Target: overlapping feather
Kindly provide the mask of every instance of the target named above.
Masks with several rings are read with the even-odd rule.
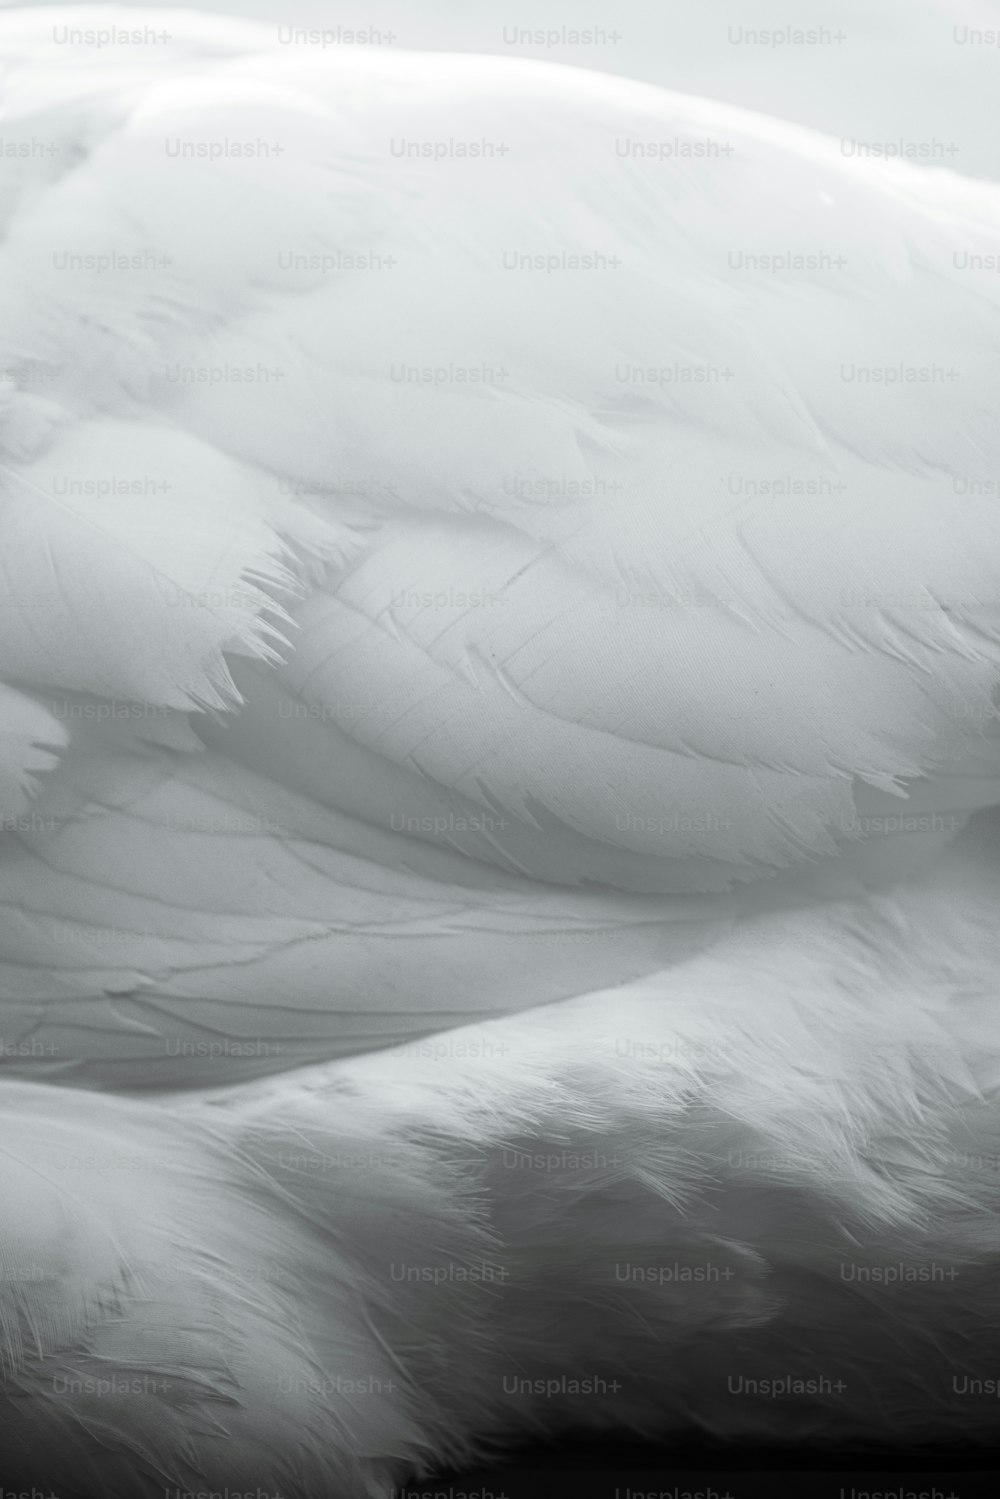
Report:
[[[253,28],[218,34],[174,20],[172,49],[135,67],[118,54],[98,90],[25,20],[14,24],[4,106],[16,127],[75,141],[17,176],[1,259],[4,618],[0,671],[61,725],[54,748],[14,731],[7,780],[19,797],[58,750],[64,757],[0,852],[9,933],[4,952],[15,1036],[112,1071],[210,1030],[270,1046],[333,1049],[427,1031],[478,1006],[530,1004],[576,991],[576,939],[613,931],[607,970],[629,979],[648,966],[654,910],[658,959],[685,954],[695,912],[704,943],[725,931],[735,909],[726,888],[762,879],[778,905],[807,865],[816,889],[894,870],[995,797],[994,692],[1000,661],[995,573],[1000,291],[965,260],[1000,245],[997,190],[907,168],[848,160],[823,138],[711,103],[539,63],[286,49]],[[464,921],[515,949],[535,920],[507,899],[519,877],[547,929],[522,984],[495,987],[470,973]],[[540,894],[536,882],[663,896],[634,919],[627,898]],[[371,930],[396,933],[384,966]]]

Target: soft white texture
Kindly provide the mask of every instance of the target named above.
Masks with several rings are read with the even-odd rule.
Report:
[[[580,9],[579,0],[542,0],[506,11],[493,0],[384,0],[339,0],[333,14],[328,0],[282,0],[279,12],[272,0],[209,0],[197,9],[257,17],[286,50],[301,52],[308,44],[496,54],[509,58],[532,58],[620,75],[681,92],[716,98],[844,138],[848,151],[859,142],[910,151],[915,160],[942,163],[968,176],[1000,179],[1000,143],[996,131],[996,36],[1000,26],[1000,0],[837,0],[835,12],[827,0],[756,0],[751,10],[740,0],[616,0],[613,14]],[[147,23],[147,0],[131,0],[122,21],[134,27]],[[78,9],[60,16],[69,27],[87,24]],[[98,60],[98,47],[81,48],[92,67]]]
[[[385,1496],[409,1473],[472,1457],[485,1442],[585,1425],[666,1434],[694,1427],[733,1438],[899,1442],[991,1436],[993,1405],[966,1392],[966,1381],[995,1376],[1000,1052],[995,981],[1000,822],[993,816],[965,834],[935,870],[888,895],[763,919],[757,929],[644,983],[446,1034],[421,1045],[308,1069],[170,1106],[15,1081],[4,1086],[0,1180],[5,1205],[0,1305],[5,1347],[4,1473],[21,1488],[40,1481],[67,1495],[155,1496],[170,1487]],[[825,1379],[819,1393],[781,1399],[732,1393],[739,1379]],[[561,1392],[542,1399],[520,1378]]]
[[[259,1041],[260,1055],[229,1058],[234,1077],[580,991],[582,967],[596,984],[632,978],[715,933],[731,909],[529,890],[532,881],[699,895],[837,853],[885,812],[955,815],[994,799],[995,757],[985,742],[999,652],[996,614],[998,279],[956,263],[1000,247],[998,195],[951,175],[844,159],[830,142],[790,126],[579,70],[502,59],[278,48],[270,31],[171,17],[169,44],[104,50],[93,68],[30,13],[6,18],[5,131],[55,149],[8,159],[1,290],[4,612],[0,670],[58,720],[69,749],[0,854],[9,1040],[41,1048],[30,1063],[119,1083],[194,1083],[201,1073],[171,1065],[170,1048],[208,1034]],[[22,795],[54,741],[13,734],[4,778]],[[440,160],[399,156],[400,142],[485,142],[504,154]],[[731,257],[783,249],[815,258],[784,276],[732,267]],[[927,379],[861,384],[843,374],[858,365],[931,371]],[[516,256],[591,256],[589,270],[512,270]],[[621,155],[634,142],[672,142],[666,160]],[[769,492],[786,475],[805,492]]]
[[[277,50],[267,32],[170,15],[170,46],[103,55],[96,70],[46,40],[52,14],[4,17],[4,137],[44,148],[1,157],[0,383],[0,811],[3,1017],[4,1111],[4,1393],[19,1421],[4,1471],[30,1485],[41,1448],[63,1493],[118,1495],[269,1482],[285,1495],[382,1493],[411,1466],[467,1457],[484,1440],[573,1422],[785,1436],[984,1434],[983,1409],[949,1391],[951,1369],[988,1375],[994,1332],[998,831],[987,816],[950,845],[969,814],[998,801],[996,737],[1000,282],[962,257],[1000,255],[1000,195],[951,175],[847,160],[823,137],[718,105],[579,71],[500,59]],[[731,1400],[726,1374],[797,1374],[817,1358],[848,1386],[842,1403]],[[549,1378],[588,1366],[592,1375],[628,1374],[627,1394],[607,1407],[505,1396],[504,1375]],[[864,1265],[949,1262],[959,1279],[863,1294],[839,1269],[848,1252]],[[608,1265],[724,1262],[734,1273],[700,1300],[668,1280],[620,1286]],[[398,1282],[386,1266],[500,1263],[503,1281]],[[243,1086],[159,1103],[44,1086],[40,1079],[122,1090]],[[493,142],[496,156],[400,157],[397,141]],[[112,1394],[52,1383],[117,1371],[166,1385]],[[782,252],[805,258],[783,275],[730,258]],[[309,1381],[393,1378],[378,1399]],[[523,1165],[553,1149],[592,1154],[587,1168]],[[674,143],[666,159],[621,154],[619,142]]]

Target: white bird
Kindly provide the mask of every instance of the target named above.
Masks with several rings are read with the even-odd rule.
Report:
[[[995,735],[1000,195],[950,174],[848,159],[823,137],[723,106],[580,70],[494,58],[285,51],[257,28],[162,12],[162,40],[111,40],[100,56],[54,37],[78,11],[4,16],[2,115],[0,780],[5,1199],[17,1215],[0,1233],[9,1475],[87,1496],[271,1482],[285,1495],[382,1493],[405,1472],[472,1454],[484,1440],[573,1423],[845,1438],[988,1433],[983,1406],[949,1385],[953,1368],[984,1379],[996,1322],[996,823],[967,815],[999,802]],[[790,1404],[729,1391],[726,1378],[813,1380],[818,1359],[847,1392],[801,1389]],[[118,1098],[50,1083],[127,1091],[221,1087],[212,1097]],[[581,1406],[575,1378],[607,1382],[629,1369],[625,1394]],[[91,29],[133,27],[132,14],[87,10]]]

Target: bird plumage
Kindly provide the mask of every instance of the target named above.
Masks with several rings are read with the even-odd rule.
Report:
[[[253,29],[173,24],[172,50],[133,65],[120,49],[99,89],[28,21],[13,22],[8,111],[21,130],[47,131],[57,148],[21,186],[3,249],[6,364],[4,674],[54,720],[42,745],[14,736],[10,777],[22,786],[35,758],[71,741],[0,870],[15,892],[11,1038],[23,1040],[63,996],[105,1050],[153,1026],[159,1051],[178,1007],[238,1035],[225,993],[235,973],[240,1003],[331,1011],[331,968],[355,971],[330,935],[331,867],[366,850],[419,902],[432,899],[433,948],[412,925],[399,939],[441,992],[408,1001],[427,1021],[363,1025],[363,1044],[460,1018],[470,1000],[460,933],[449,947],[436,880],[467,887],[459,906],[517,935],[499,880],[431,853],[435,843],[519,878],[655,893],[704,892],[837,852],[907,783],[980,754],[998,656],[992,560],[996,423],[976,393],[996,371],[997,288],[955,267],[956,247],[987,249],[1000,231],[995,191],[942,174],[846,161],[823,138],[709,103],[543,64],[439,56],[289,55]],[[621,907],[557,896],[559,938],[526,1002],[576,992],[566,928],[622,927]],[[782,276],[730,267],[737,235],[741,256],[777,243],[801,246],[805,268]],[[376,885],[347,924],[398,928],[399,893]],[[108,866],[138,839],[128,918]],[[364,996],[367,1015],[407,1008],[374,974]],[[926,379],[857,383],[850,370],[890,371],[900,360]],[[645,938],[618,971],[629,979],[648,961]],[[340,1036],[303,1032],[330,1055],[349,1041]],[[306,919],[309,886],[316,885],[320,928]],[[286,869],[264,878],[260,846]],[[806,492],[772,493],[787,474]],[[673,155],[635,156],[662,139]],[[261,1044],[283,1042],[269,1020]]]
[[[998,1307],[995,1287],[998,1135],[995,971],[999,824],[992,813],[976,820],[934,869],[883,894],[763,917],[758,926],[641,983],[450,1032],[417,1044],[164,1103],[8,1081],[2,1094],[5,1227],[0,1299],[5,1345],[5,1472],[83,1496],[270,1483],[287,1493],[387,1494],[402,1477],[517,1435],[590,1427],[780,1439],[919,1441],[944,1432],[974,1440],[993,1430],[987,1402],[966,1392],[991,1376]],[[768,1381],[788,1381],[784,1400],[771,1396]]]
[[[944,173],[848,159],[822,136],[716,104],[573,69],[495,58],[282,51],[265,31],[169,14],[170,43],[85,68],[30,15],[4,17],[3,131],[25,151],[4,155],[0,383],[0,810],[5,1146],[18,1226],[2,1291],[9,1406],[25,1423],[10,1461],[17,1476],[41,1442],[66,1493],[138,1493],[260,1473],[284,1492],[380,1493],[411,1465],[465,1457],[484,1440],[572,1422],[575,1394],[539,1399],[535,1381],[633,1370],[625,1396],[587,1415],[635,1429],[820,1434],[982,1432],[982,1411],[945,1388],[949,1356],[982,1371],[992,1328],[995,1188],[995,823],[969,817],[999,800],[995,717],[1000,638],[995,585],[1000,289],[982,269],[1000,250],[998,189]],[[851,1393],[794,1407],[729,1399],[722,1369],[803,1377],[817,1342]],[[850,1254],[864,1267],[953,1264],[961,1283],[897,1279],[879,1316],[839,1269]],[[897,1339],[909,1352],[876,1399],[871,1381]],[[704,1297],[663,1266],[717,1267]],[[117,1160],[111,1143],[135,1140],[156,1171]],[[165,1387],[95,1391],[104,1372]],[[201,1092],[130,1099],[88,1090]],[[71,1188],[54,1160],[79,1150]]]

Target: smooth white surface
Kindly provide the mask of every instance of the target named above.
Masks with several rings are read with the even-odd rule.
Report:
[[[542,0],[502,9],[489,0],[277,0],[222,0],[194,8],[260,20],[290,49],[347,47],[490,53],[534,58],[630,77],[680,91],[700,94],[828,132],[854,151],[857,141],[881,144],[972,176],[1000,178],[996,101],[1000,69],[1000,3],[996,0],[744,0],[619,0],[614,5],[579,4],[577,0]],[[146,26],[158,8],[140,0],[127,0],[127,25]],[[77,0],[72,10],[89,10],[87,0]]]

